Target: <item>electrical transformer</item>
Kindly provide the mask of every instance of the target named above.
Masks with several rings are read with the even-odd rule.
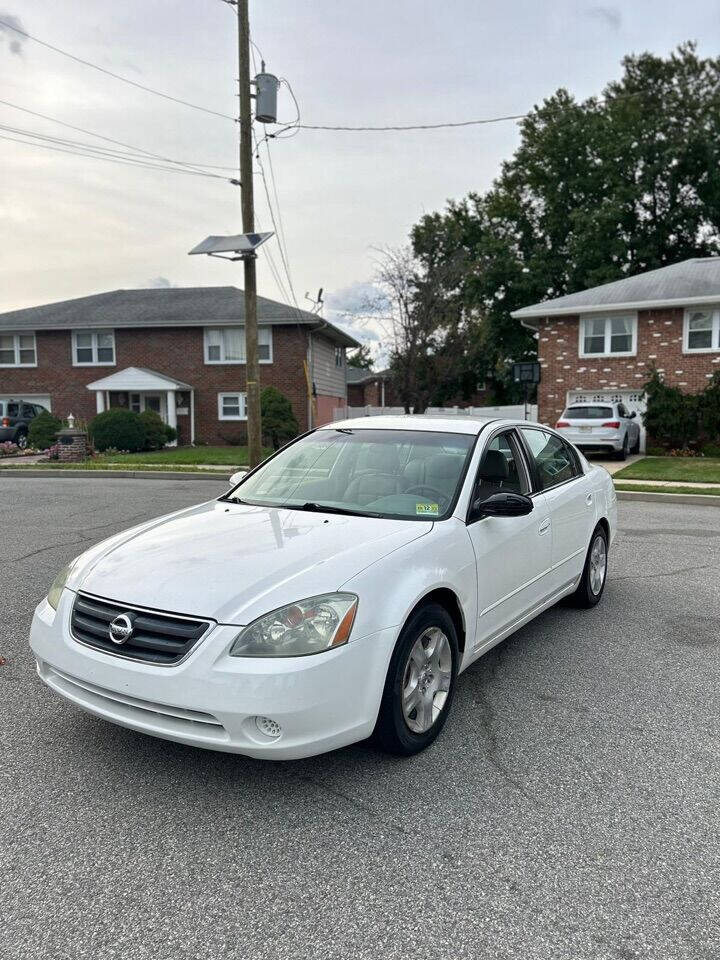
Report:
[[[277,123],[277,101],[279,82],[275,75],[263,72],[255,76],[256,94],[256,107],[255,116],[257,121],[263,123]]]

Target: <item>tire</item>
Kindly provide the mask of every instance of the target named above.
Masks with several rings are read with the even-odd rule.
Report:
[[[640,453],[640,436],[639,433],[637,439],[630,452],[632,455],[636,455]]]
[[[588,549],[581,579],[576,591],[569,598],[571,605],[586,609],[595,606],[600,600],[604,591],[607,574],[608,543],[606,531],[602,526],[598,525],[593,532]],[[600,576],[598,581],[598,560],[601,564]]]
[[[615,459],[621,461],[625,461],[627,457],[628,453],[628,439],[626,434],[624,438],[621,450],[615,453]]]
[[[25,449],[27,446],[27,432],[21,429],[16,435],[15,442],[20,449]]]
[[[378,717],[373,736],[377,745],[386,752],[401,756],[409,756],[419,752],[431,744],[441,731],[447,719],[453,699],[459,659],[457,633],[452,619],[445,608],[436,603],[427,603],[418,608],[409,618],[400,635],[389,666]]]

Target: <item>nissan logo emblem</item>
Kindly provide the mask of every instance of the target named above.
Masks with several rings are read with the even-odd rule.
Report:
[[[119,646],[124,643],[132,637],[133,629],[133,623],[129,615],[122,614],[113,619],[109,626],[109,632],[111,641]]]

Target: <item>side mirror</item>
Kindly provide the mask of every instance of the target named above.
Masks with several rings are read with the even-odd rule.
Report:
[[[631,419],[635,419],[637,415],[636,411],[633,411],[628,414],[628,418]]]
[[[478,519],[485,516],[508,517],[522,516],[530,513],[534,507],[532,499],[524,495],[508,492],[499,492],[482,501],[478,499],[474,501],[472,510],[473,518]]]
[[[243,479],[245,475],[245,471],[238,471],[232,475],[229,479],[229,483],[231,487],[235,486]]]

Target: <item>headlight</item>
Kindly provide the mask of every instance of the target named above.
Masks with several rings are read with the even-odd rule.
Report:
[[[358,599],[354,594],[336,593],[313,597],[278,609],[258,619],[243,629],[234,641],[229,654],[236,657],[287,657],[314,654],[343,644],[348,641],[357,609]]]
[[[55,610],[57,610],[63,590],[76,562],[77,558],[67,564],[59,571],[52,584],[48,593],[47,598],[49,605]]]

